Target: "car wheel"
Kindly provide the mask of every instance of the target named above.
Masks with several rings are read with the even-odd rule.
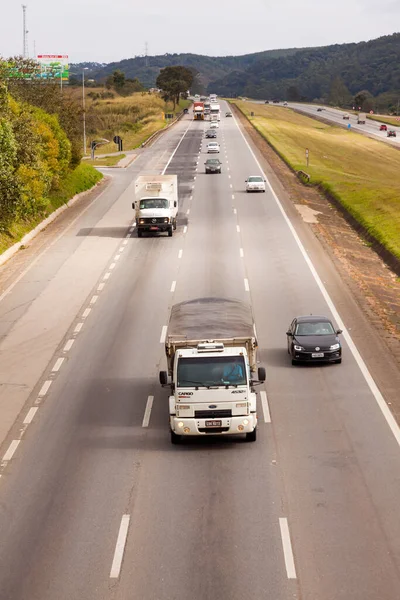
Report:
[[[291,362],[293,366],[294,366],[298,364],[298,361],[297,360],[292,358],[292,361]]]
[[[342,363],[342,359],[341,358],[334,361],[336,365],[337,364],[341,364]]]
[[[173,229],[176,230],[177,229],[177,225],[176,218],[173,223]]]
[[[246,433],[246,441],[249,442],[255,442],[257,438],[257,428],[255,428],[252,432]]]
[[[170,433],[170,435],[171,443],[175,445],[180,443],[181,439],[181,436],[177,434],[171,430]]]
[[[142,236],[142,231],[138,229],[137,232],[138,239],[139,238],[143,237]]]
[[[168,229],[168,236],[171,237],[172,237],[173,233],[173,231],[172,227]]]

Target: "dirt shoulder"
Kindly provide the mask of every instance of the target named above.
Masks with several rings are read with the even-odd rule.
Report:
[[[231,105],[236,117],[248,135],[267,161],[287,196],[300,213],[304,221],[316,221],[308,224],[332,260],[341,278],[348,286],[356,303],[362,310],[368,322],[372,324],[375,330],[389,352],[400,374],[400,280],[385,264],[382,260],[352,228],[334,206],[316,189],[302,184],[296,176],[235,106]],[[393,411],[400,416],[400,398]],[[398,391],[395,396],[399,396]]]

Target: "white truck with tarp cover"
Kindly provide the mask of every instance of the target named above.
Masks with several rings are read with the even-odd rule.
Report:
[[[238,300],[223,298],[198,298],[176,304],[172,307],[166,335],[165,348],[167,363],[167,371],[160,371],[160,384],[170,387],[169,407],[171,438],[172,443],[178,443],[184,436],[245,434],[248,441],[255,441],[257,422],[255,385],[262,383],[265,379],[265,369],[259,366],[257,380],[255,374],[257,367],[257,342],[252,311],[249,305]]]
[[[173,231],[177,226],[178,202],[178,182],[177,175],[144,175],[138,176],[135,182],[135,202],[131,204],[135,212],[137,233],[138,237],[142,237],[143,232],[167,232],[169,236],[173,236]]]

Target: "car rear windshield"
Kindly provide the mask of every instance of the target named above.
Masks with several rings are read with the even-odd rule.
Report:
[[[189,387],[219,385],[246,385],[246,373],[244,359],[243,357],[220,357],[204,357],[182,358],[179,359],[177,371],[177,387]]]
[[[322,335],[333,334],[334,330],[332,324],[326,321],[322,322],[318,322],[312,321],[314,322],[302,322],[297,324],[295,334],[298,335]]]
[[[205,162],[208,164],[219,164],[219,160],[217,159],[209,159]]]
[[[169,203],[167,199],[159,198],[155,198],[153,199],[145,199],[140,201],[140,209],[166,209],[169,207]]]
[[[263,178],[259,176],[252,176],[248,178],[248,181],[251,182],[262,182],[263,180]]]

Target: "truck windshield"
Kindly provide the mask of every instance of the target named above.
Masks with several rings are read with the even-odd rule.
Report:
[[[161,198],[152,198],[150,199],[144,199],[140,201],[140,209],[166,209],[169,207],[169,203],[167,199]]]
[[[200,357],[180,358],[178,363],[177,372],[177,387],[189,387],[219,385],[246,385],[246,371],[244,357],[240,356],[234,357]]]

